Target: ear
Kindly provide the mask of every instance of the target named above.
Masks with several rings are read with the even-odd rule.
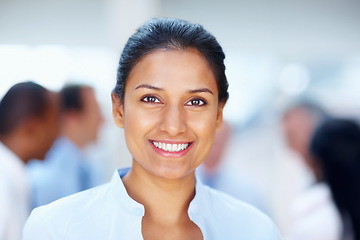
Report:
[[[221,128],[223,121],[223,109],[225,105],[225,102],[220,102],[218,108],[217,114],[216,125],[216,131],[217,131]]]
[[[112,93],[111,95],[112,103],[112,112],[115,124],[120,128],[124,128],[124,107],[122,102],[120,98],[116,94]]]

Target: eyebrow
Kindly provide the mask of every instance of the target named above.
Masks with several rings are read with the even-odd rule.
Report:
[[[161,91],[164,91],[164,89],[157,87],[147,84],[142,84],[138,86],[134,89],[145,88]]]
[[[207,88],[202,88],[200,89],[191,90],[188,92],[193,93],[198,93],[207,92],[213,95],[215,94],[209,89]]]
[[[144,88],[160,91],[164,91],[164,89],[162,88],[157,87],[147,84],[142,84],[138,86],[134,89]],[[190,90],[187,92],[192,93],[198,93],[207,92],[213,95],[215,94],[209,89],[207,88],[201,88],[199,89]]]

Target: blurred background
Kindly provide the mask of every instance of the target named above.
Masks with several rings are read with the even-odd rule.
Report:
[[[310,173],[293,152],[285,146],[281,125],[281,117],[284,110],[294,99],[311,99],[333,114],[358,118],[360,111],[360,0],[331,0],[273,1],[257,0],[253,1],[233,0],[222,1],[212,0],[79,0],[75,1],[65,0],[0,0],[0,97],[15,83],[26,80],[32,80],[56,92],[69,80],[94,85],[105,120],[98,143],[87,150],[94,167],[103,173],[105,181],[109,180],[115,169],[131,164],[131,158],[126,148],[121,129],[116,128],[112,121],[110,93],[115,84],[117,63],[122,49],[129,36],[150,17],[177,17],[201,24],[217,37],[226,55],[227,76],[230,84],[230,98],[225,110],[225,118],[233,127],[233,139],[228,143],[227,164],[253,180],[267,200],[267,211],[282,231],[287,231],[288,209],[293,198],[313,180]]]

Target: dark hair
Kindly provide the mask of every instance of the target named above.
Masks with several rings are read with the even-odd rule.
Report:
[[[74,111],[79,112],[83,110],[83,105],[84,107],[82,96],[82,90],[86,88],[88,88],[92,89],[93,88],[87,85],[75,84],[67,84],[59,91],[61,102],[61,112]]]
[[[149,20],[142,26],[130,37],[125,46],[121,55],[117,72],[117,80],[115,88],[113,92],[117,94],[123,102],[127,78],[131,71],[144,55],[148,54],[158,49],[173,49],[184,50],[188,48],[192,48],[196,49],[205,56],[213,71],[216,80],[219,93],[218,100],[226,102],[228,98],[228,82],[225,73],[225,67],[224,63],[225,55],[221,47],[213,35],[208,32],[200,24],[193,24],[184,20],[165,18],[155,18]]]
[[[26,120],[31,117],[43,117],[49,106],[48,101],[48,97],[45,95],[50,92],[40,85],[30,81],[16,84],[10,88],[3,98],[0,103],[0,135],[5,135],[11,132],[18,127],[20,123]]]
[[[359,126],[355,121],[348,119],[327,119],[315,132],[311,142],[310,149],[316,160],[319,161],[323,174],[323,179],[328,183],[331,190],[334,201],[342,216],[350,218],[355,239],[360,239],[360,152],[360,130]]]

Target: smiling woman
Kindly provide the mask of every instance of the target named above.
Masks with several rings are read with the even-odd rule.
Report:
[[[218,92],[215,78],[205,57],[195,49],[190,48],[186,50],[161,49],[156,50],[142,58],[134,67],[128,78],[123,102],[114,93],[113,97],[114,107],[114,119],[118,126],[124,127],[127,146],[134,159],[132,170],[124,179],[125,184],[134,171],[144,171],[152,173],[152,177],[159,177],[165,179],[181,179],[185,177],[191,177],[190,173],[205,159],[212,146],[215,130],[221,126],[224,102],[218,103]],[[176,151],[183,146],[187,146],[180,151]]]
[[[196,177],[195,170],[204,160],[212,147],[216,130],[221,127],[224,107],[228,97],[228,83],[225,75],[224,54],[216,39],[200,25],[190,23],[182,20],[159,18],[147,22],[128,40],[120,59],[116,85],[112,94],[113,116],[117,126],[124,129],[126,144],[133,158],[131,168],[116,171],[110,183],[57,201],[47,206],[35,209],[29,219],[24,231],[25,239],[190,239],[234,239],[271,240],[280,239],[277,230],[269,218],[253,208],[224,194],[204,186]]]

